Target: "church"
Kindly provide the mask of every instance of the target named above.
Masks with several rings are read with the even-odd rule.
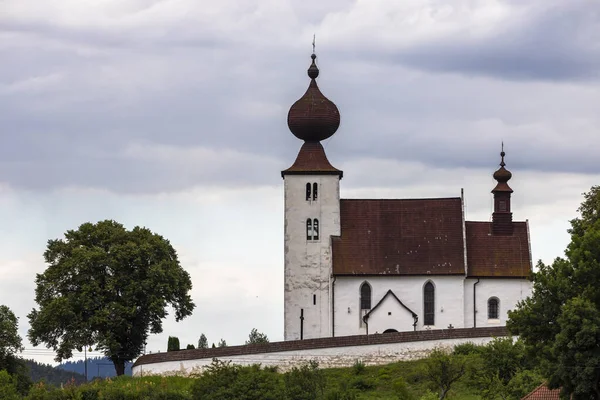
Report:
[[[508,311],[531,294],[532,263],[528,221],[512,221],[510,180],[512,175],[505,167],[505,152],[501,151],[500,168],[492,175],[498,183],[493,187],[494,209],[490,221],[465,221],[463,194],[458,197],[406,199],[340,199],[340,184],[344,173],[330,163],[320,142],[334,135],[340,125],[340,114],[335,104],[322,94],[316,82],[319,72],[313,55],[308,72],[310,82],[306,93],[291,106],[288,115],[289,130],[303,142],[294,164],[281,172],[284,183],[284,281],[284,337],[286,341],[327,337],[409,331],[480,327],[505,326]]]

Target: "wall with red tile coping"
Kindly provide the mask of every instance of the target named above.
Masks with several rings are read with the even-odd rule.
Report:
[[[342,347],[403,343],[427,341],[440,341],[452,339],[462,339],[509,336],[506,327],[486,327],[484,328],[469,328],[434,330],[413,331],[382,334],[360,335],[277,342],[262,344],[235,346],[207,349],[180,350],[180,351],[149,354],[139,357],[133,366],[177,361],[218,358],[224,358],[233,356],[272,353]]]

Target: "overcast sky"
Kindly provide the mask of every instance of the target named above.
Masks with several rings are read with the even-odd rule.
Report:
[[[148,350],[165,351],[168,335],[178,336],[183,344],[195,343],[203,332],[211,343],[224,339],[230,344],[242,344],[254,326],[274,340],[283,340],[283,204],[281,170],[290,166],[302,144],[286,128],[287,109],[307,90],[312,37],[316,34],[320,89],[340,108],[340,130],[324,144],[331,163],[344,171],[342,197],[383,198],[458,196],[464,187],[468,220],[490,220],[492,173],[498,166],[501,140],[505,143],[507,167],[513,172],[513,218],[530,221],[533,258],[548,261],[562,254],[568,240],[568,220],[575,217],[582,193],[600,182],[600,83],[600,2],[585,0],[145,0],[0,0],[0,304],[7,304],[20,318],[20,332],[25,338],[28,327],[27,314],[34,306],[34,275],[45,270],[42,254],[48,241],[87,221],[114,219],[131,228],[140,224],[168,238],[178,251],[183,267],[193,276],[194,315],[177,324],[171,315],[164,325],[164,333],[150,338]],[[26,344],[25,356],[51,362],[49,353]]]

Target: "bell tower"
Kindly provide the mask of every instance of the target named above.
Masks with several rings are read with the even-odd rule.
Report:
[[[494,179],[498,182],[496,186],[492,191],[494,198],[494,211],[492,215],[492,233],[495,235],[513,235],[513,228],[511,206],[511,195],[513,191],[507,183],[512,177],[512,173],[506,169],[504,160],[505,154],[502,143],[501,160],[500,167],[493,175]]]
[[[284,183],[284,247],[284,273],[285,277],[284,302],[284,340],[296,340],[331,336],[331,308],[332,301],[330,288],[332,276],[331,236],[340,235],[340,205],[339,182],[344,173],[332,166],[328,160],[321,142],[330,137],[337,131],[340,123],[340,116],[336,105],[324,96],[319,89],[316,80],[320,72],[315,62],[317,56],[312,53],[312,62],[308,70],[310,81],[308,89],[302,97],[293,104],[288,113],[288,127],[295,136],[304,142],[292,166],[281,172]]]

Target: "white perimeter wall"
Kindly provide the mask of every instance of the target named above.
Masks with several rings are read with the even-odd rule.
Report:
[[[422,341],[373,345],[340,347],[282,352],[265,353],[233,356],[219,358],[223,361],[230,361],[235,364],[242,365],[260,364],[264,366],[278,366],[282,372],[292,367],[315,359],[321,368],[345,367],[352,366],[358,359],[367,365],[379,365],[404,360],[418,359],[426,357],[433,348],[452,348],[458,344],[470,342],[476,344],[484,344],[493,339],[489,338],[465,338],[463,339],[449,339],[434,341]],[[133,370],[133,376],[152,375],[185,375],[202,373],[204,368],[212,363],[211,358],[164,362],[135,366]]]
[[[501,279],[481,278],[476,286],[476,309],[477,327],[505,326],[508,318],[508,310],[514,310],[518,302],[530,296],[532,292],[532,284],[529,280],[523,279]],[[465,328],[474,327],[473,310],[473,285],[478,279],[466,279],[464,287],[465,307]],[[490,297],[497,297],[499,300],[499,319],[489,320],[487,302]]]
[[[430,329],[446,329],[451,323],[454,328],[463,328],[465,323],[464,315],[465,305],[464,297],[465,291],[464,286],[465,278],[461,276],[378,276],[374,277],[337,277],[335,283],[335,314],[334,318],[335,328],[335,336],[342,336],[362,334],[366,334],[366,327],[360,323],[360,287],[365,280],[372,286],[372,308],[376,305],[390,289],[394,292],[399,299],[409,308],[418,315],[418,321],[417,330],[424,330],[423,319],[423,288],[426,282],[431,281],[435,287],[435,325]],[[413,330],[413,319],[392,297],[388,297],[382,306],[373,312],[369,320],[369,334],[380,333],[387,329],[394,329],[400,332]]]

